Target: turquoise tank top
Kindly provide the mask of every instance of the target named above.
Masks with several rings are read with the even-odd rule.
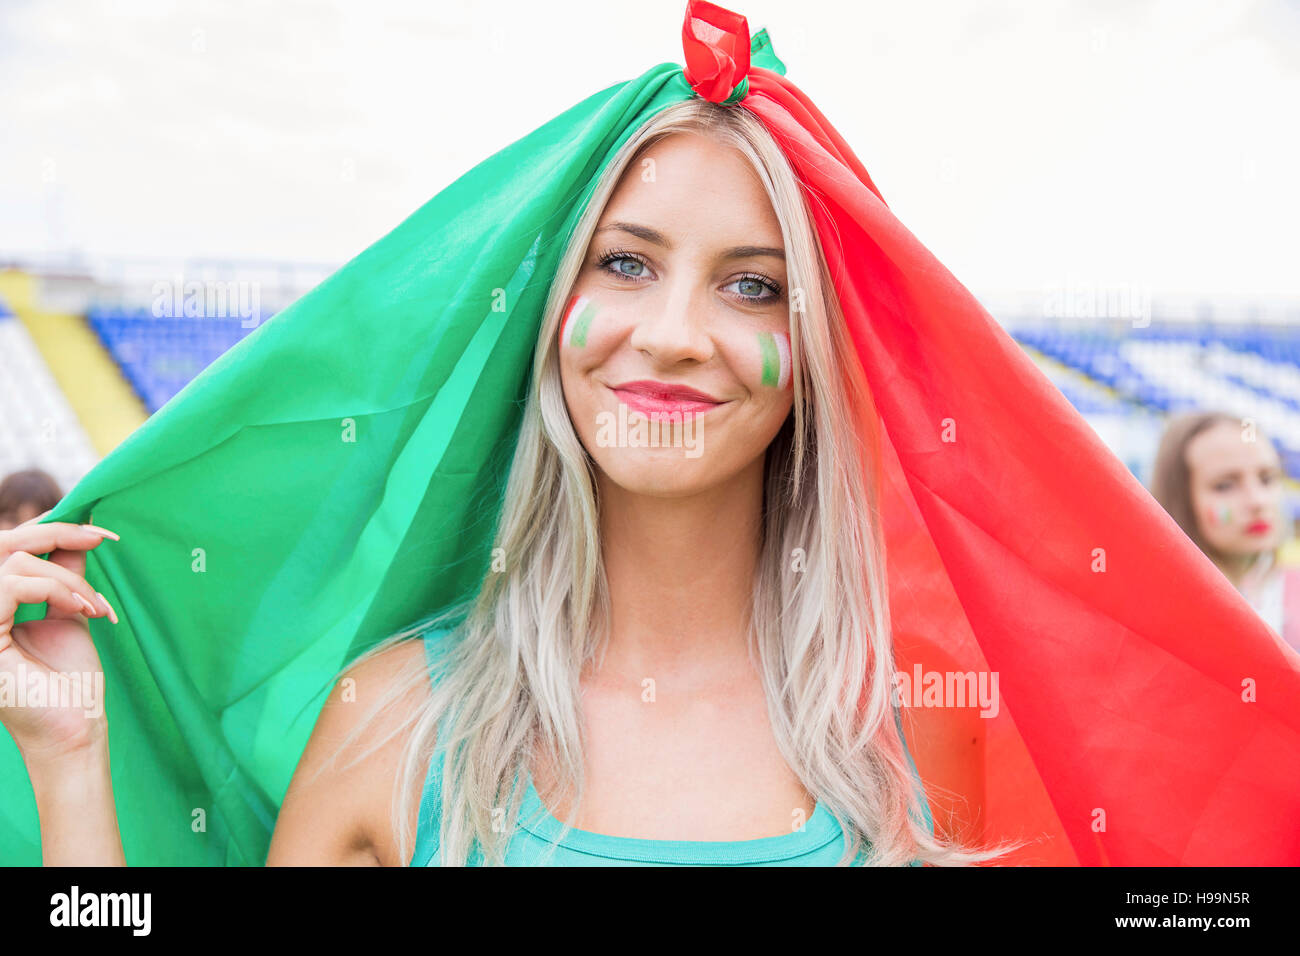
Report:
[[[778,836],[739,841],[675,841],[617,837],[571,828],[562,841],[558,839],[564,825],[550,814],[534,788],[530,774],[518,815],[518,827],[507,844],[505,860],[507,866],[665,866],[680,865],[713,866],[834,866],[846,849],[843,833],[834,816],[819,800],[802,829]],[[431,761],[420,804],[412,866],[440,866],[438,849],[442,756],[440,749]],[[432,670],[437,643],[449,630],[428,631],[424,638],[426,658]],[[933,820],[923,798],[925,826],[933,832]],[[919,790],[920,780],[909,752],[908,757]],[[471,858],[471,865],[483,859],[476,852]]]

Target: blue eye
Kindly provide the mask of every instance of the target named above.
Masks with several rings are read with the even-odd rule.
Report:
[[[648,266],[644,261],[633,255],[618,251],[611,251],[602,255],[598,260],[597,265],[606,271],[623,278],[630,279],[639,279],[648,276]]]
[[[780,297],[781,287],[773,280],[765,276],[755,274],[742,277],[729,285],[739,287],[736,294],[741,298],[761,302],[766,302]]]
[[[782,294],[782,287],[773,278],[757,273],[744,275],[725,286],[724,290],[731,290],[734,297],[748,304],[761,303],[765,304],[779,300]],[[598,257],[596,264],[599,269],[633,283],[653,277],[648,264],[641,256],[623,250],[613,249],[605,252]]]

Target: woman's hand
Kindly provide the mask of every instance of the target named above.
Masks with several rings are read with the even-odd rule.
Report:
[[[0,682],[9,682],[13,693],[0,695],[0,718],[21,751],[35,797],[41,830],[42,859],[45,865],[125,865],[112,789],[101,663],[83,616],[107,616],[116,624],[117,616],[106,600],[85,582],[85,552],[117,534],[94,526],[56,522],[37,524],[44,514],[13,529],[0,532]],[[15,625],[14,618],[19,603],[47,603],[47,618]]]
[[[28,764],[53,761],[106,743],[102,666],[83,615],[117,618],[114,609],[85,581],[86,551],[100,545],[106,536],[118,539],[113,532],[91,526],[57,522],[38,524],[44,514],[0,534],[0,681],[10,684],[10,693],[0,694],[0,720],[12,736]],[[14,618],[19,603],[44,603],[48,604],[47,618],[15,625]],[[37,556],[49,552],[49,560]]]

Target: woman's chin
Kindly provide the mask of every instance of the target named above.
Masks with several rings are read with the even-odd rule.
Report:
[[[1234,553],[1244,558],[1249,558],[1253,559],[1273,552],[1281,543],[1277,540],[1270,539],[1262,541],[1249,540],[1240,544],[1239,548],[1233,550]]]
[[[617,461],[599,461],[598,465],[608,482],[629,493],[652,497],[675,498],[692,496],[709,490],[722,480],[698,457],[690,458],[681,447],[660,449],[620,449]]]

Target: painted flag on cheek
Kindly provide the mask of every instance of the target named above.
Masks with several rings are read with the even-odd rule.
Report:
[[[1012,862],[1145,863],[1300,863],[1300,658],[1286,650],[984,309],[894,216],[856,157],[819,110],[787,79],[764,31],[751,38],[743,16],[692,0],[682,32],[687,70],[668,62],[592,95],[473,168],[333,275],[215,361],[88,474],[44,520],[98,523],[121,535],[87,553],[86,580],[116,607],[120,622],[89,621],[104,670],[113,782],[126,860],[131,865],[261,865],[279,808],[335,674],[365,650],[437,610],[473,597],[492,564],[493,538],[557,258],[610,158],[635,131],[664,108],[698,96],[751,111],[774,136],[804,183],[850,336],[875,403],[869,446],[876,448],[895,640],[899,656],[997,676],[998,708],[988,710],[984,782],[968,796],[983,809],[985,838],[1031,840]],[[40,830],[28,778],[12,739],[0,737],[0,863],[40,864]],[[591,300],[568,301],[561,334],[567,347],[584,347],[596,310]],[[777,337],[759,347],[777,387],[791,381],[790,351]],[[952,733],[964,733],[969,712],[951,709]],[[18,622],[43,616],[43,606],[21,605]]]
[[[573,295],[566,309],[561,324],[561,341],[563,345],[578,348],[585,347],[592,322],[596,313],[596,306],[593,300],[583,295]]]

